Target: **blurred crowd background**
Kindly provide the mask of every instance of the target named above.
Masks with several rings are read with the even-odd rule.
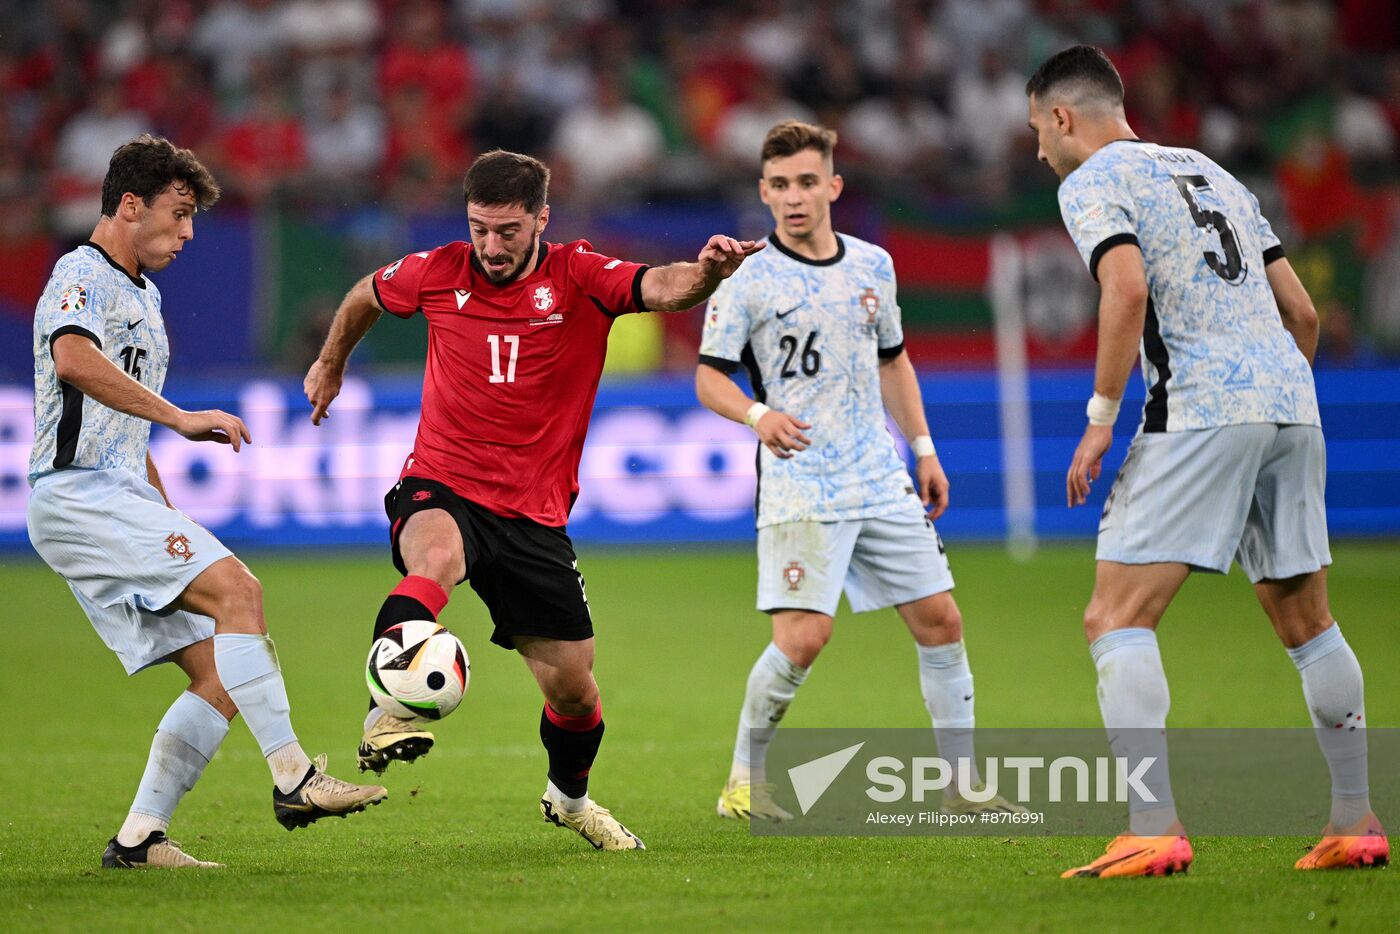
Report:
[[[28,317],[56,252],[90,233],[110,151],[148,129],[194,149],[223,183],[225,198],[199,225],[216,243],[184,253],[178,266],[198,256],[207,305],[209,276],[250,278],[221,292],[236,352],[213,358],[237,364],[303,366],[337,297],[361,274],[401,252],[461,237],[460,176],[474,154],[499,146],[540,155],[555,169],[553,237],[589,235],[600,248],[654,262],[692,255],[708,231],[767,232],[754,187],[759,144],[770,125],[788,117],[817,120],[841,131],[838,165],[851,191],[838,210],[838,226],[891,246],[906,291],[905,314],[926,362],[976,366],[990,359],[990,237],[1003,231],[1044,246],[1046,281],[1066,285],[1075,309],[1050,310],[1033,330],[1035,360],[1083,362],[1092,344],[1092,288],[1082,270],[1065,264],[1051,172],[1038,164],[1026,122],[1024,80],[1045,56],[1079,41],[1108,49],[1127,83],[1129,120],[1142,138],[1202,149],[1254,188],[1324,314],[1323,362],[1354,366],[1395,359],[1400,347],[1400,11],[1397,0],[709,0],[123,0],[0,0],[0,241],[11,260],[0,273],[0,339]],[[689,368],[697,322],[688,320],[634,326],[617,355],[622,369]],[[373,340],[369,355],[392,365],[421,353],[422,333]]]

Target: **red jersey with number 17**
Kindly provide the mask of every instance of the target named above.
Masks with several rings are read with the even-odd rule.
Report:
[[[582,240],[564,245],[540,243],[540,261],[530,276],[499,286],[489,282],[467,242],[453,242],[429,251],[410,254],[376,272],[372,280],[376,297],[386,312],[406,318],[421,311],[429,322],[429,339],[418,434],[402,475],[435,480],[499,516],[528,518],[547,526],[563,527],[578,491],[578,468],[613,320],[623,313],[646,311],[641,295],[641,276],[648,267],[598,254]]]

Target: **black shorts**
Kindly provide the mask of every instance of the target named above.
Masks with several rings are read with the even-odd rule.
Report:
[[[529,519],[502,517],[469,500],[463,499],[441,482],[406,476],[385,495],[385,509],[391,525],[390,538],[394,566],[403,574],[407,573],[399,545],[399,533],[408,517],[426,509],[442,509],[455,519],[464,544],[468,582],[489,610],[495,628],[490,641],[514,651],[514,636],[535,636],[574,642],[594,636],[583,578],[578,571],[571,540],[564,529],[546,526]]]

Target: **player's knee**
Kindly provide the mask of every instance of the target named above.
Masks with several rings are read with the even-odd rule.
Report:
[[[462,578],[465,567],[465,561],[461,550],[450,543],[434,543],[424,545],[417,549],[408,568],[410,574],[427,577],[446,587],[450,587]]]
[[[217,617],[222,631],[243,631],[261,634],[266,631],[263,616],[263,589],[260,582],[245,565],[240,562],[225,575],[221,582],[217,600],[219,613]]]
[[[791,662],[802,667],[810,667],[831,638],[832,632],[831,625],[823,620],[818,619],[813,621],[804,621],[803,625],[790,628],[778,641],[778,647]]]
[[[956,603],[951,600],[937,602],[918,617],[914,624],[916,641],[924,645],[939,645],[960,641],[963,636],[963,619]]]
[[[548,705],[557,713],[567,717],[583,717],[591,715],[597,708],[600,702],[600,697],[596,684],[578,684],[552,685],[547,698]]]

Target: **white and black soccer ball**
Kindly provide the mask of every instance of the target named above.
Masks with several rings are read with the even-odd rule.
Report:
[[[458,638],[444,627],[432,621],[409,621],[389,627],[372,645],[366,665],[366,682],[374,703],[390,715],[405,719],[437,720],[447,716],[460,704],[469,683],[470,673],[468,655]]]

